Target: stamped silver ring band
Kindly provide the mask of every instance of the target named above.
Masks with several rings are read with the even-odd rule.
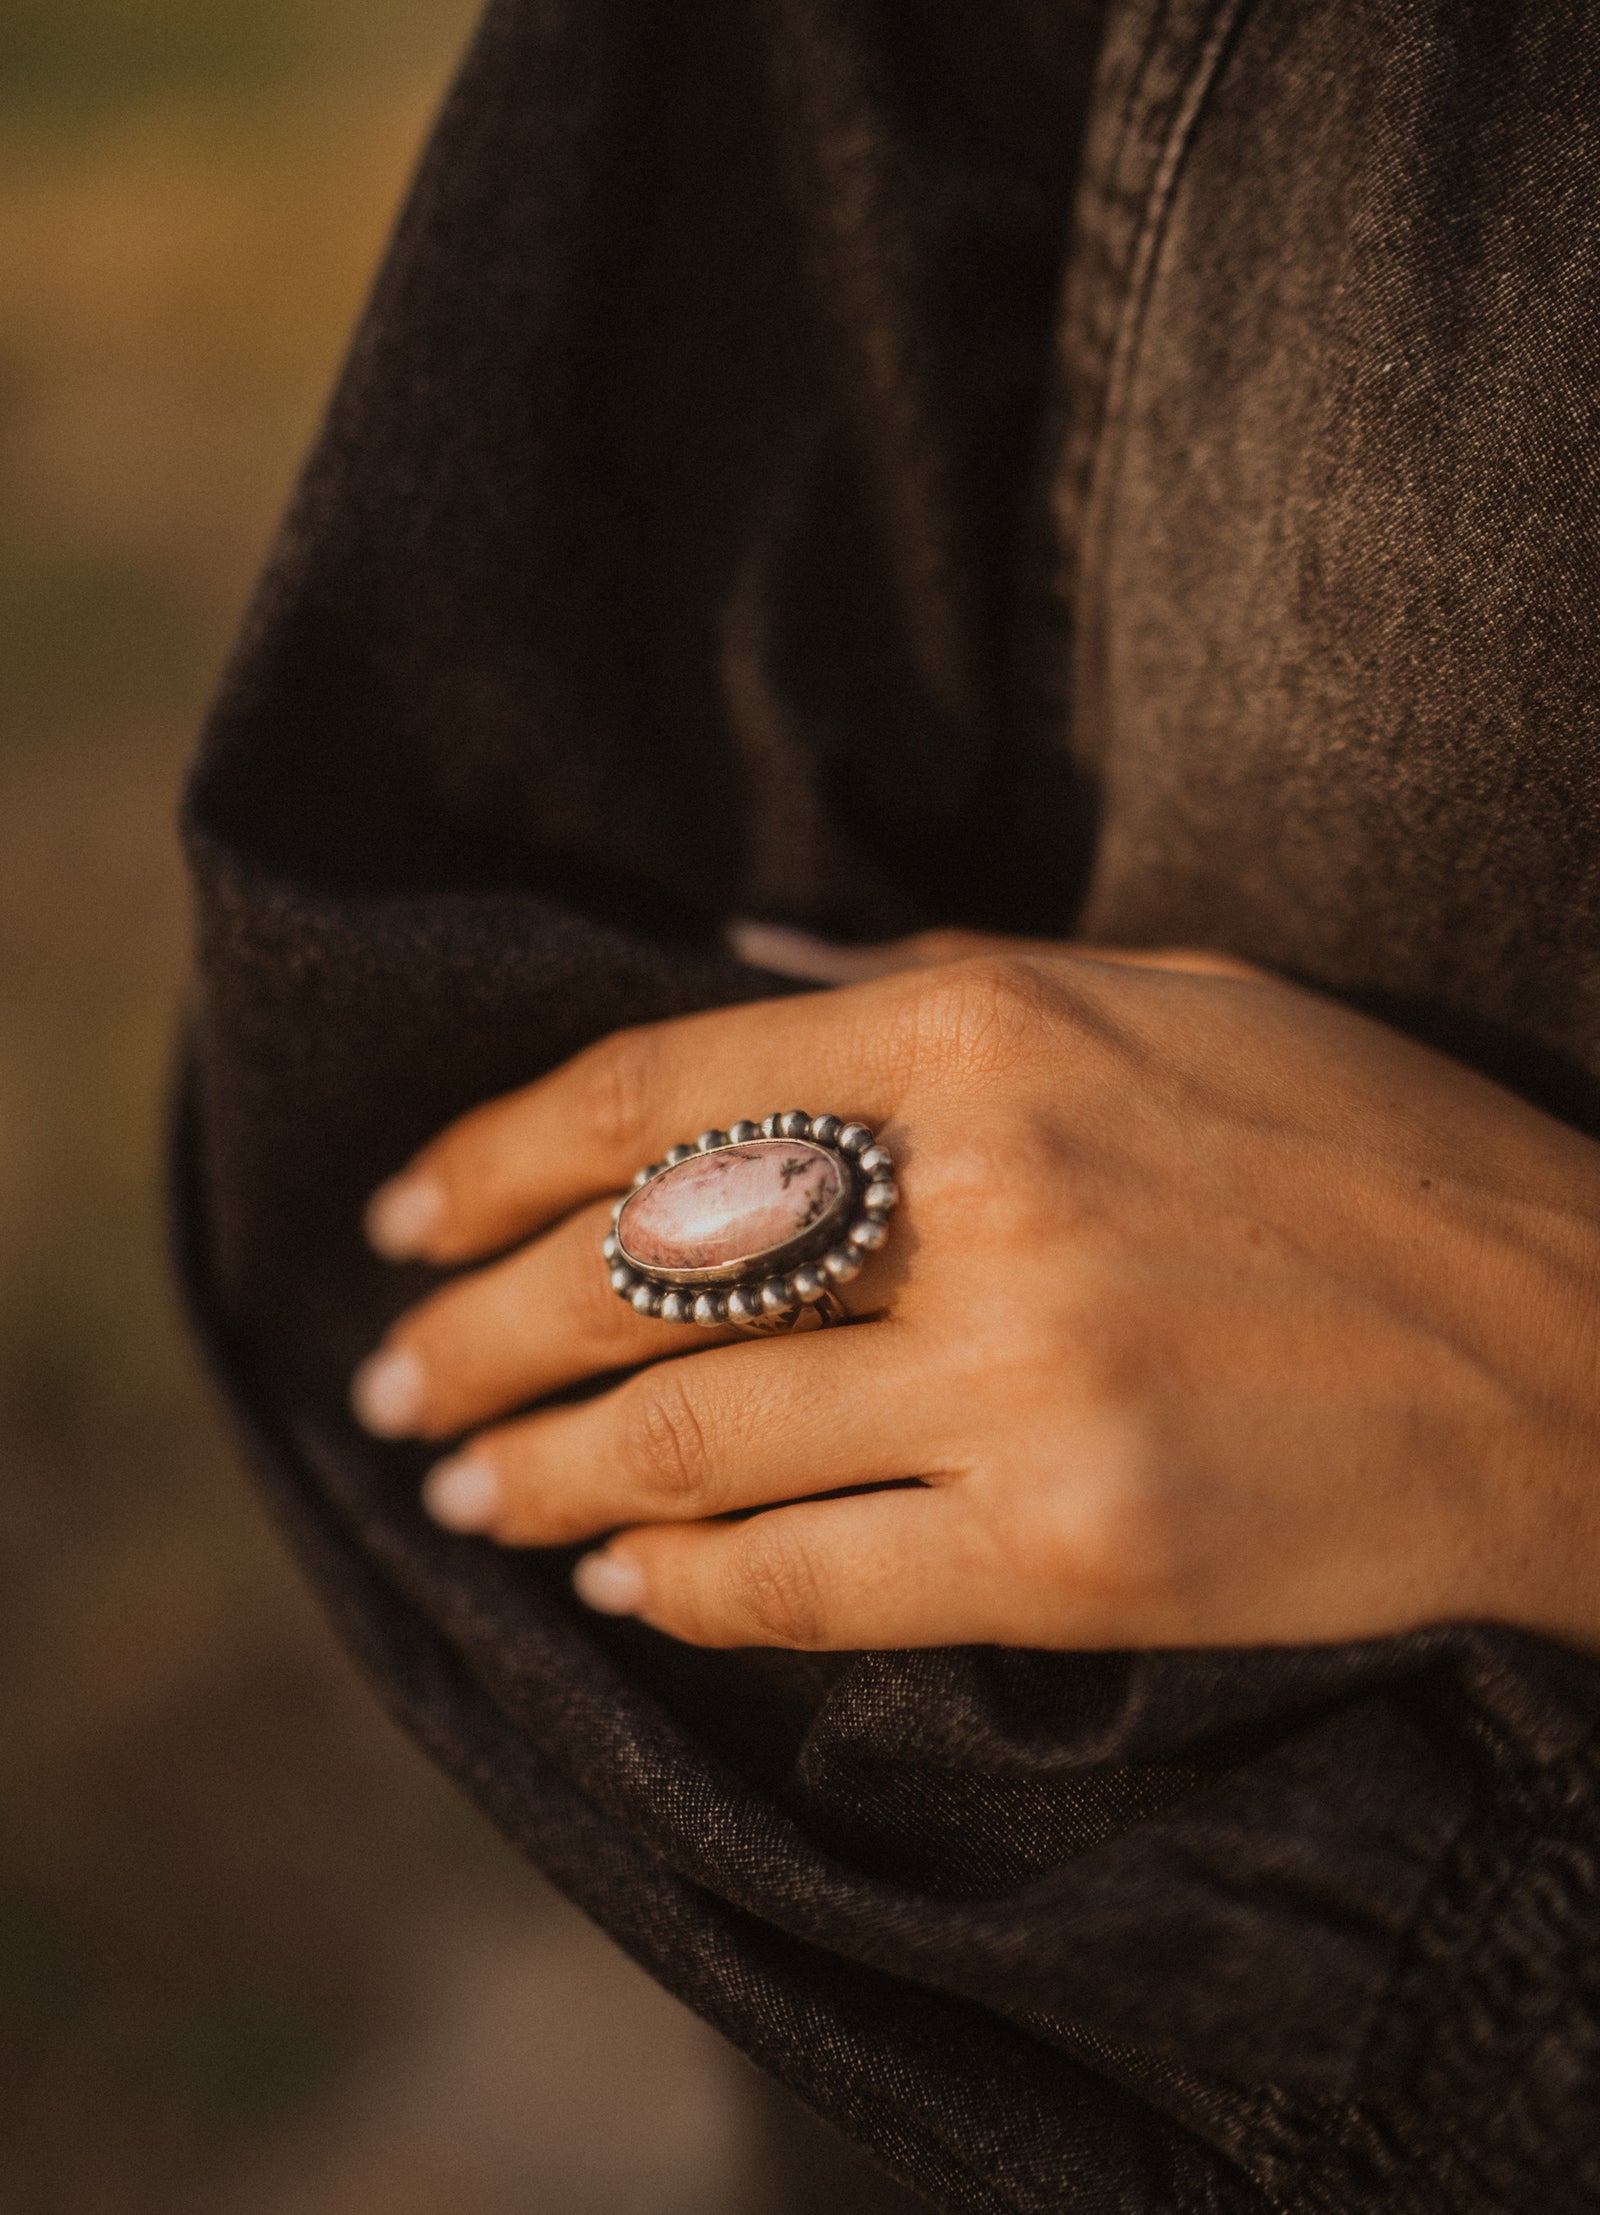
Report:
[[[891,1156],[865,1124],[793,1110],[703,1133],[637,1173],[631,1191],[618,1201],[602,1250],[614,1292],[643,1316],[768,1335],[849,1320],[838,1294],[886,1242],[898,1195]]]

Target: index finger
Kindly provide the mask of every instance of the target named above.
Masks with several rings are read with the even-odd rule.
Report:
[[[727,1008],[615,1033],[529,1086],[470,1111],[422,1150],[369,1204],[366,1229],[374,1247],[390,1259],[424,1258],[441,1264],[473,1259],[533,1234],[599,1195],[625,1188],[637,1170],[675,1144],[810,1101],[809,1111],[880,1123],[893,1111],[895,1090],[887,1044],[886,1004],[898,991],[893,979],[841,992],[799,995]]]

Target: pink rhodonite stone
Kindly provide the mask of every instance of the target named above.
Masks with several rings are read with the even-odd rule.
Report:
[[[805,1141],[758,1140],[689,1158],[661,1174],[627,1199],[616,1229],[624,1254],[638,1265],[662,1271],[709,1270],[757,1260],[790,1244],[833,1214],[846,1191],[844,1172],[834,1155]]]

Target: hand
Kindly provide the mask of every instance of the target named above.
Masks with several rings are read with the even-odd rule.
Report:
[[[381,1434],[471,1439],[430,1477],[424,1496],[439,1521],[517,1546],[611,1538],[576,1573],[588,1601],[700,1644],[856,1648],[987,1642],[1057,1648],[1315,1641],[1390,1632],[1444,1619],[1495,1619],[1600,1646],[1600,1148],[1482,1078],[1337,1004],[1212,956],[1103,957],[1044,946],[949,960],[970,942],[943,939],[873,957],[895,971],[843,989],[725,1010],[614,1036],[538,1083],[462,1118],[375,1199],[370,1224],[381,1251],[476,1267],[404,1316],[356,1381],[356,1407]],[[732,1344],[637,1316],[611,1295],[598,1251],[613,1195],[638,1165],[688,1133],[798,1103],[867,1120],[895,1151],[903,1200],[891,1243],[848,1291],[855,1327]],[[565,1385],[632,1371],[583,1403],[513,1414]]]

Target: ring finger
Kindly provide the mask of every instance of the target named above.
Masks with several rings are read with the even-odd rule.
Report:
[[[931,1381],[917,1373],[908,1326],[890,1320],[802,1337],[722,1347],[694,1360],[654,1364],[595,1400],[540,1412],[484,1434],[433,1472],[424,1490],[425,1505],[449,1528],[487,1532],[506,1544],[568,1544],[626,1524],[697,1520],[853,1486],[914,1477],[936,1482],[953,1474],[948,1436],[932,1460]]]

